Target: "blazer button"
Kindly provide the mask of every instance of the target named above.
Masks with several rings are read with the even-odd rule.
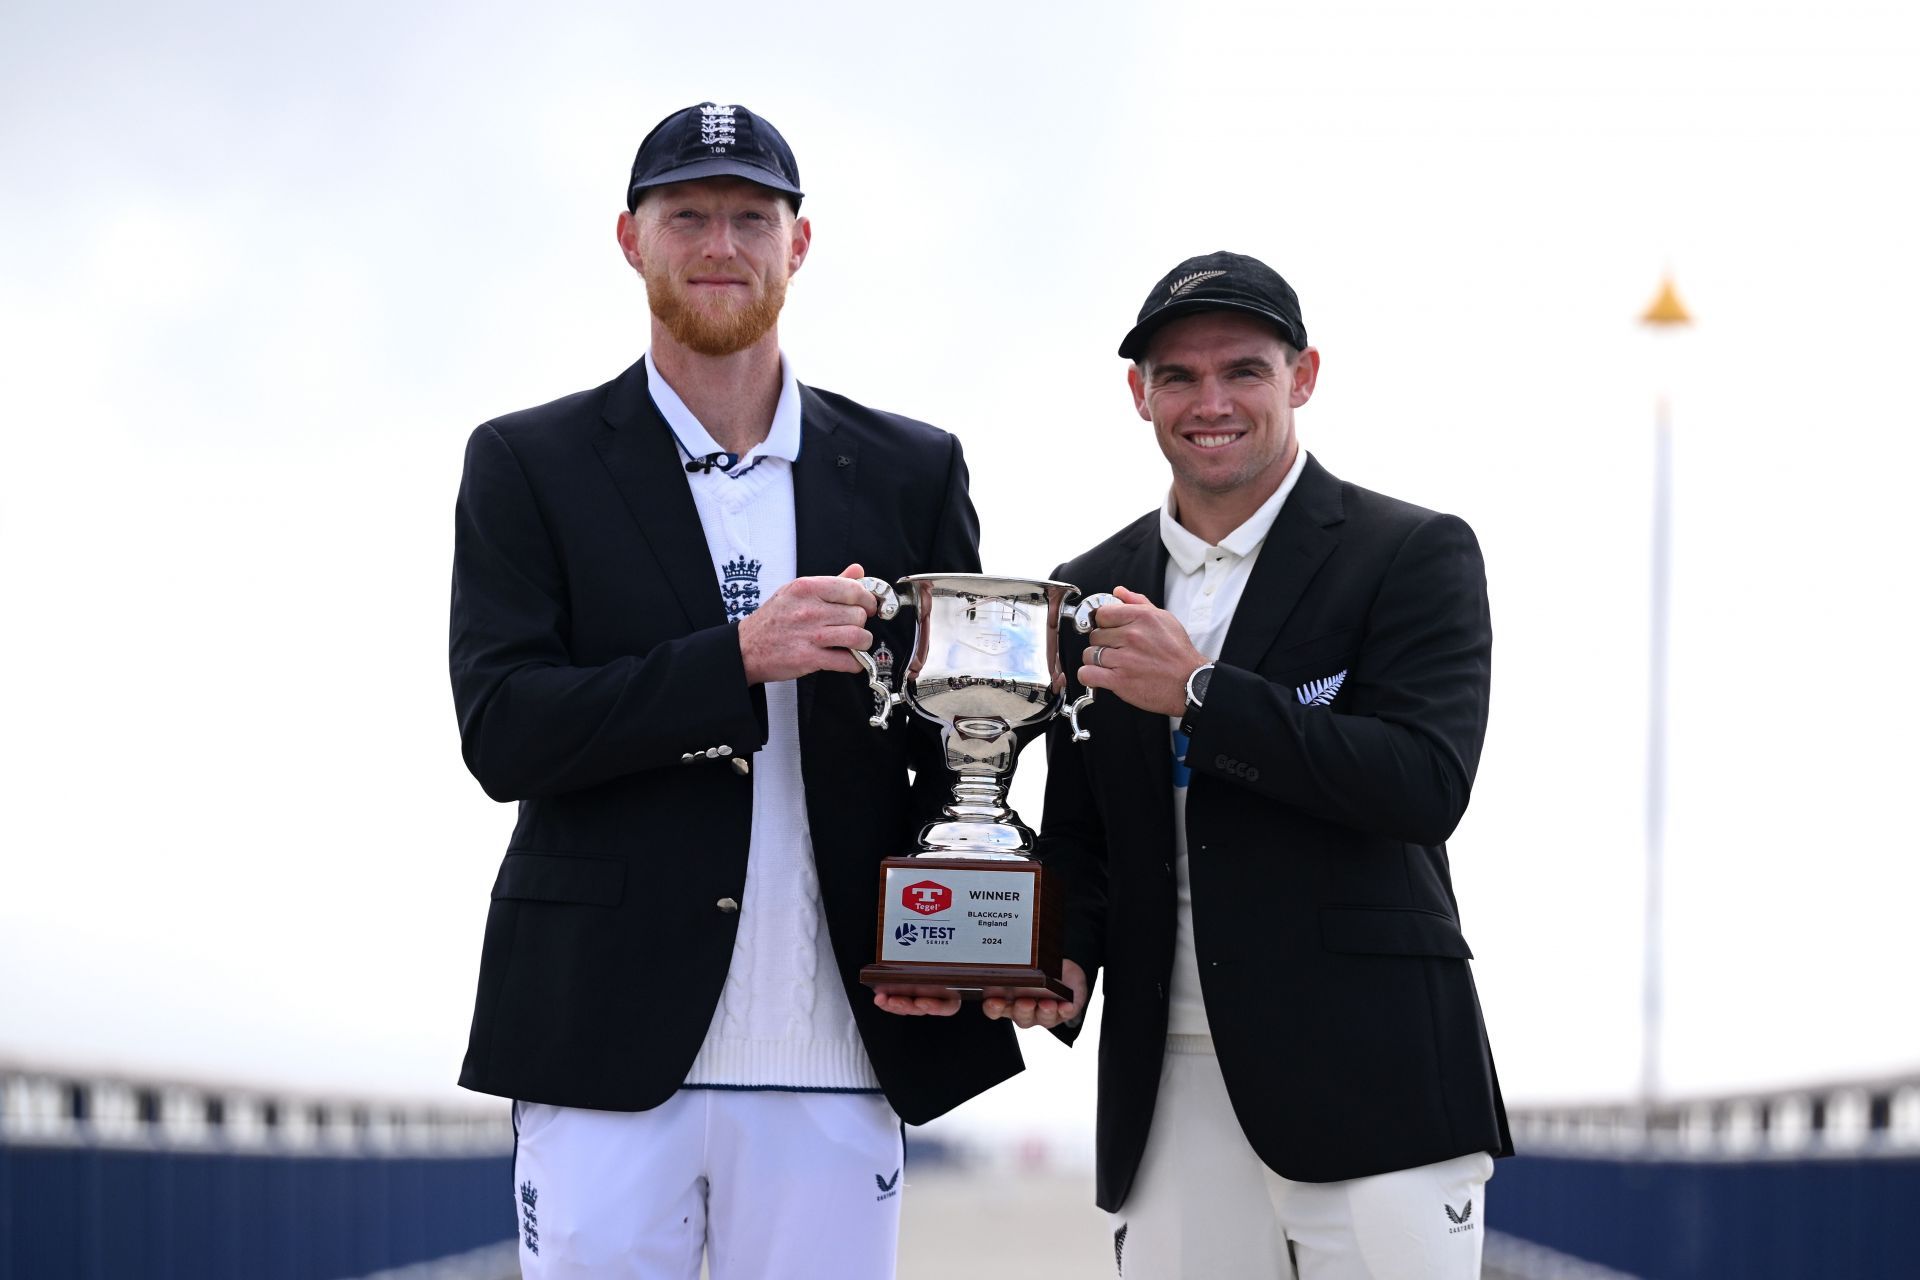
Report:
[[[745,758],[736,756],[731,759],[730,763],[735,772],[743,777],[750,774],[751,768],[749,761]]]
[[[739,904],[736,899],[729,897],[722,897],[715,904],[717,909],[724,914],[733,914],[738,912]]]

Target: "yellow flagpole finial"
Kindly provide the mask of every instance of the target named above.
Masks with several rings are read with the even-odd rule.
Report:
[[[1680,299],[1670,275],[1663,278],[1659,294],[1641,318],[1642,323],[1655,326],[1687,325],[1692,322],[1691,316]]]

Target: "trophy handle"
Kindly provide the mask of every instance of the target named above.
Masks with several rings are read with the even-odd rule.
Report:
[[[893,587],[883,579],[871,576],[858,579],[858,586],[874,595],[878,604],[877,616],[883,620],[891,620],[897,615],[900,605],[899,599]]]
[[[1083,742],[1091,736],[1089,731],[1081,727],[1078,716],[1093,701],[1093,690],[1087,689],[1066,708],[1070,728],[1072,732],[1071,741],[1075,743]]]
[[[870,688],[875,698],[875,712],[869,719],[870,727],[883,728],[887,725],[892,708],[904,700],[903,695],[895,692],[880,678],[877,665],[866,651],[850,650],[864,671]],[[899,599],[892,586],[883,579],[869,576],[859,579],[859,585],[874,596],[878,605],[876,616],[883,620],[891,620],[897,615],[900,605]]]
[[[1072,617],[1077,632],[1084,635],[1094,629],[1096,625],[1095,615],[1100,607],[1124,603],[1113,594],[1104,592],[1098,592],[1083,598],[1074,609]]]
[[[1095,628],[1097,610],[1103,606],[1122,603],[1114,594],[1098,592],[1081,599],[1071,615],[1076,630],[1081,634],[1086,634]],[[1070,703],[1066,709],[1071,731],[1071,742],[1078,743],[1085,741],[1092,735],[1079,724],[1079,716],[1093,701],[1094,691],[1088,687],[1081,695]]]

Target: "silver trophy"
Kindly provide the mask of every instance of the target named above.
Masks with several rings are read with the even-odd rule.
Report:
[[[1089,689],[1070,702],[1058,651],[1061,616],[1079,588],[1060,582],[963,574],[927,574],[901,579],[897,591],[879,578],[860,580],[879,602],[878,616],[891,619],[904,604],[917,614],[914,649],[897,691],[889,687],[870,655],[856,651],[877,703],[869,724],[882,728],[900,703],[940,726],[946,765],[955,775],[951,803],[920,832],[917,852],[883,862],[877,964],[862,969],[862,980],[879,990],[976,996],[988,988],[1060,998],[1069,993],[1059,980],[1058,905],[1047,892],[1040,864],[1032,860],[1033,834],[1006,803],[1020,730],[1067,713],[1075,743],[1089,737],[1078,718],[1094,696]],[[1069,615],[1081,634],[1093,630],[1096,610],[1118,599],[1103,592],[1083,599]]]

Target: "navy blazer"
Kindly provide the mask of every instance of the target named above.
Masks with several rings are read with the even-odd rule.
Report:
[[[449,663],[465,761],[488,795],[519,803],[518,819],[492,890],[471,1033],[460,1084],[483,1092],[558,1105],[613,1110],[651,1109],[675,1092],[697,1054],[722,991],[740,916],[718,904],[744,897],[754,777],[736,767],[766,743],[765,693],[748,682],[676,444],[648,393],[643,361],[604,386],[483,424],[470,436],[457,506]],[[879,860],[912,851],[915,832],[944,797],[937,744],[928,725],[900,716],[886,732],[867,727],[872,701],[861,676],[820,672],[799,680],[799,731],[807,808],[827,926],[856,1022],[884,1091],[902,1119],[920,1124],[1021,1069],[1010,1028],[973,1018],[899,1018],[877,1010],[856,972],[874,959]],[[876,577],[978,569],[977,526],[958,440],[921,422],[868,409],[835,394],[802,388],[802,448],[794,467],[798,575],[835,575],[855,560]],[[911,616],[869,626],[903,661],[912,646]]]
[[[1262,547],[1232,621],[1202,708],[1189,724],[1187,826],[1194,935],[1209,1024],[1229,1096],[1252,1148],[1272,1170],[1294,1181],[1334,1181],[1427,1164],[1480,1150],[1511,1154],[1507,1125],[1458,917],[1444,844],[1467,806],[1487,721],[1491,636],[1483,562],[1467,524],[1339,481],[1310,457]],[[1038,855],[1068,876],[1072,894],[1065,953],[1104,979],[1098,1103],[1097,1202],[1112,1211],[1125,1202],[1148,1138],[1164,1051],[1176,915],[1170,721],[1101,694],[1082,717],[1093,737],[1071,745],[1058,725],[1050,730],[1048,785]],[[1092,592],[1123,584],[1163,604],[1167,558],[1154,511],[1054,573]],[[1082,660],[1086,639],[1068,634],[1062,656],[1070,671]]]

